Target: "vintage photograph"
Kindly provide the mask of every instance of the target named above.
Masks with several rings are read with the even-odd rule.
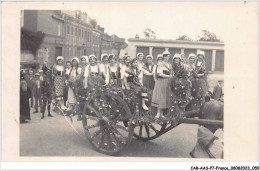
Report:
[[[165,8],[165,13],[158,14],[160,7],[149,7],[150,11],[144,15],[137,15],[129,11],[135,9],[136,14],[141,11],[137,4],[124,11],[117,9],[110,9],[108,16],[100,15],[100,9],[72,10],[32,10],[25,9],[20,11],[20,138],[20,157],[52,156],[105,157],[109,156],[132,157],[206,158],[224,159],[224,83],[225,41],[220,33],[213,28],[209,17],[197,16],[195,21],[191,15],[195,10],[188,13],[178,13],[170,12],[173,8]],[[153,21],[155,15],[160,15],[161,20]]]

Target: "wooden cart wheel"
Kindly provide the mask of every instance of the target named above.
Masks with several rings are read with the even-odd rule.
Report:
[[[131,112],[127,105],[122,98],[116,95],[106,93],[102,92],[103,93],[97,93],[93,96],[85,103],[83,111],[83,115],[82,119],[84,131],[88,139],[95,149],[100,152],[111,155],[115,155],[119,153],[126,145],[130,143],[133,135],[133,124],[130,123],[132,117]]]
[[[152,140],[156,138],[157,138],[163,134],[165,129],[167,125],[165,122],[160,124],[155,122],[145,122],[140,125],[136,126],[134,129],[134,137],[140,140],[147,141]]]

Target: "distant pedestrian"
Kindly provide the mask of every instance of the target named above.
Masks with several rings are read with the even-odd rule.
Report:
[[[50,112],[50,108],[52,97],[52,92],[51,81],[51,77],[50,73],[46,73],[46,75],[44,75],[44,80],[43,80],[41,89],[42,95],[43,104],[42,109],[42,115],[41,119],[43,119],[45,114],[46,106],[47,106],[48,111],[48,115],[49,117],[53,117]]]
[[[31,97],[30,98],[31,104],[31,108],[33,108],[34,102],[33,86],[35,80],[35,76],[33,75],[33,71],[31,70],[29,70],[29,74],[27,75],[25,79],[27,84],[27,86],[30,90],[31,94],[30,92]]]
[[[119,69],[120,71],[119,65],[116,61],[116,58],[114,54],[109,54],[109,58],[110,70],[110,83],[113,84],[118,85],[119,79]]]
[[[223,84],[223,80],[219,80],[217,85],[215,86],[212,94],[212,98],[216,100],[220,98],[221,97],[223,93],[222,88]]]
[[[38,107],[42,108],[42,104],[41,93],[41,87],[42,81],[40,79],[40,75],[41,74],[37,73],[35,75],[35,80],[33,86],[33,90],[32,90],[34,95],[35,101],[35,111],[32,113],[38,113]],[[41,110],[42,112],[42,109]]]
[[[31,96],[31,92],[28,86],[27,85],[27,84],[24,77],[21,77],[20,88],[20,123],[25,123],[27,119],[28,120],[31,120],[30,113],[30,108],[29,99]]]

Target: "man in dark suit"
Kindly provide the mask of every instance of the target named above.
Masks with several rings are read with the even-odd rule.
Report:
[[[219,80],[218,83],[219,84],[215,86],[213,91],[212,98],[216,100],[220,98],[222,96],[223,92],[222,88],[223,86],[223,80]]]
[[[32,113],[38,113],[38,107],[42,108],[42,104],[41,93],[41,89],[42,81],[40,79],[40,75],[41,74],[37,73],[35,75],[35,80],[33,86],[33,93],[35,100],[35,111]],[[40,106],[37,105],[39,104]]]

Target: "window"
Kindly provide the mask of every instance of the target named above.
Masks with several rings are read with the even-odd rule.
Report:
[[[73,48],[69,48],[70,50],[69,56],[73,56]]]
[[[66,51],[66,57],[70,56],[69,55],[69,48],[67,48]]]
[[[73,35],[74,28],[72,26],[71,29],[71,35]]]
[[[77,36],[77,28],[75,28],[75,36]]]
[[[81,36],[81,30],[80,28],[78,33],[80,34],[78,34],[80,38]]]
[[[61,23],[59,21],[58,26],[58,36],[61,36],[61,32],[62,26],[61,28]]]
[[[67,29],[67,34],[70,34],[70,26],[68,24]]]

